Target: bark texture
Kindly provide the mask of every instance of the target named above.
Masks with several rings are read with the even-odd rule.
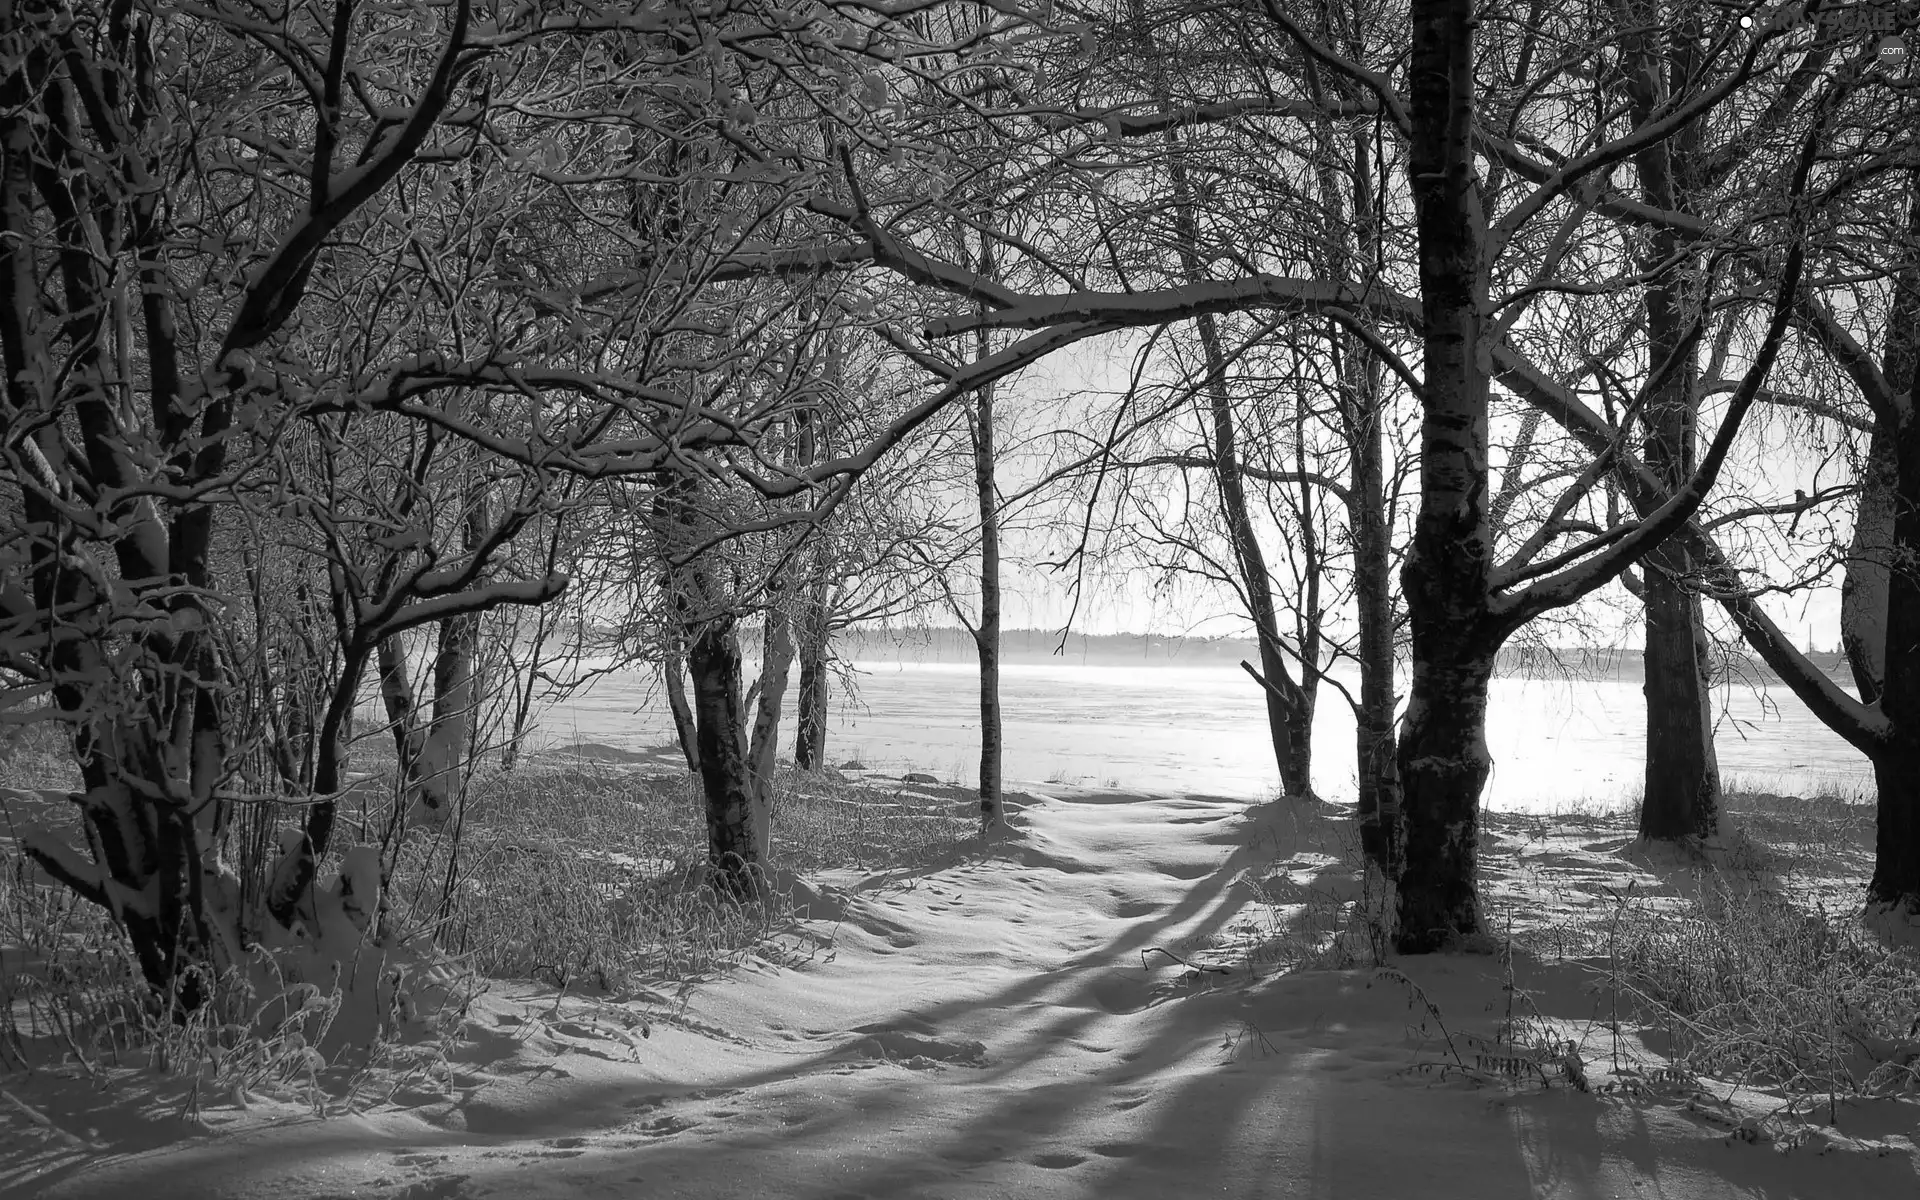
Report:
[[[666,583],[671,639],[685,639],[692,738],[690,758],[700,783],[707,828],[709,874],[718,890],[744,900],[764,895],[764,856],[768,841],[764,806],[756,802],[746,702],[742,690],[742,659],[731,599],[712,575],[713,564],[700,554],[680,562],[688,548],[701,546],[713,522],[695,477],[668,469],[656,477],[652,509]]]
[[[993,388],[991,384],[979,390],[970,423],[974,464],[974,479],[980,534],[980,617],[972,632],[979,670],[979,705],[981,732],[979,771],[979,802],[983,826],[990,828],[1004,820],[1002,789],[1003,735],[1000,696],[1001,600],[998,497],[994,471]]]
[[[696,777],[700,777],[700,764],[697,723],[687,697],[685,656],[678,650],[678,634],[671,635],[675,648],[662,658],[662,684],[675,725],[677,738],[690,772]]]
[[[1666,840],[1709,836],[1717,829],[1721,788],[1713,738],[1710,649],[1699,593],[1690,585],[1701,569],[1677,539],[1657,548],[1646,560],[1643,591],[1646,724],[1644,793],[1638,828],[1642,837]],[[1698,378],[1689,331],[1693,316],[1686,290],[1696,257],[1678,232],[1663,226],[1651,232],[1642,268],[1663,273],[1645,290],[1648,369],[1652,386],[1642,410],[1642,459],[1669,491],[1681,487],[1697,467]],[[1653,122],[1678,81],[1682,88],[1696,65],[1696,28],[1683,22],[1669,38],[1657,38],[1658,6],[1630,1],[1621,7],[1628,27],[1649,31],[1630,35],[1626,49],[1638,68],[1626,74],[1628,96],[1636,126]],[[1644,199],[1664,211],[1692,212],[1700,152],[1699,126],[1692,125],[1643,149],[1634,159]]]
[[[1363,854],[1391,878],[1398,875],[1403,859],[1403,808],[1394,723],[1396,704],[1390,521],[1386,509],[1379,415],[1382,405],[1378,364],[1369,359],[1361,374],[1362,391],[1357,401],[1347,441],[1356,454],[1349,519],[1354,539],[1354,578],[1361,699],[1356,716],[1357,805]]]
[[[1484,735],[1493,657],[1476,637],[1448,638],[1433,629],[1417,630],[1410,698],[1398,750],[1406,814],[1404,868],[1400,874],[1397,946],[1401,953],[1425,953],[1452,947],[1482,930],[1477,895],[1478,802],[1492,766]]]
[[[1873,760],[1878,790],[1875,868],[1868,887],[1868,903],[1920,916],[1920,572],[1905,559],[1888,575],[1885,670],[1880,701],[1889,728]],[[1897,430],[1895,454],[1898,476],[1891,530],[1895,547],[1920,547],[1920,426],[1908,401]]]
[[[397,764],[401,779],[417,780],[424,751],[424,731],[404,646],[398,637],[382,639],[377,651],[380,693],[396,752]]]
[[[1868,904],[1920,917],[1920,412],[1920,261],[1912,260],[1896,277],[1881,375],[1893,392],[1876,411],[1876,434],[1881,424],[1891,425],[1893,476],[1891,547],[1885,578],[1886,599],[1880,705],[1889,727],[1873,758],[1878,789],[1875,869],[1868,888]],[[1908,248],[1920,248],[1920,167],[1908,171]],[[1869,575],[1869,586],[1878,585],[1878,576]]]
[[[799,624],[798,655],[800,672],[799,676],[796,721],[795,762],[800,770],[817,771],[826,765],[826,745],[831,696],[830,663],[828,658],[829,636],[823,599],[809,598]]]
[[[475,663],[479,618],[473,613],[441,622],[438,634],[433,672],[434,690],[431,720],[426,734],[413,818],[440,824],[450,817],[463,780],[474,728],[478,692]]]
[[[759,898],[764,890],[763,848],[767,843],[741,733],[745,726],[741,659],[735,621],[731,616],[719,616],[702,623],[690,641],[688,660],[708,836],[708,860],[715,886],[739,899]]]
[[[1860,699],[1869,705],[1880,698],[1887,664],[1887,622],[1898,477],[1893,420],[1876,417],[1871,430],[1842,588],[1841,611],[1841,640]]]
[[[797,768],[810,771],[824,768],[829,717],[831,646],[833,632],[834,544],[827,530],[816,530],[810,547],[805,551],[806,575],[794,598],[794,623],[800,670],[794,757]],[[800,410],[798,414],[797,460],[810,466],[833,452],[833,423],[825,406]],[[830,330],[825,336],[824,365],[826,375],[837,386],[845,384],[845,360],[838,333]]]
[[[1497,636],[1488,620],[1491,563],[1488,512],[1488,362],[1482,336],[1487,304],[1483,249],[1486,225],[1472,165],[1474,12],[1471,0],[1413,0],[1409,106],[1413,129],[1408,167],[1416,205],[1423,315],[1424,376],[1422,393],[1420,506],[1403,578],[1415,665],[1397,753],[1404,803],[1406,864],[1400,880],[1398,947],[1403,953],[1431,952],[1481,931],[1475,884],[1479,796],[1491,768],[1483,728]]]
[[[1352,459],[1348,514],[1354,560],[1353,577],[1360,691],[1355,717],[1357,811],[1363,855],[1389,878],[1397,878],[1404,860],[1402,804],[1395,732],[1395,639],[1391,569],[1393,530],[1387,503],[1381,418],[1387,404],[1381,360],[1348,330],[1335,333],[1341,352],[1343,437]],[[1341,241],[1339,277],[1366,278],[1380,256],[1382,235],[1371,143],[1363,133],[1352,137],[1351,253]],[[1338,187],[1329,179],[1322,187],[1331,200],[1339,200]]]
[[[769,853],[772,818],[772,788],[777,760],[778,734],[794,653],[789,617],[784,608],[776,604],[767,609],[764,617],[762,666],[748,755],[748,766],[755,812],[753,825],[757,857],[764,862]]]

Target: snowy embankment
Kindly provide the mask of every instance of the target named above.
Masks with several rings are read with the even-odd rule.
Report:
[[[500,985],[473,1005],[451,1089],[404,1090],[367,1115],[322,1120],[266,1107],[217,1113],[218,1130],[181,1138],[177,1120],[102,1110],[83,1151],[52,1137],[0,1159],[0,1196],[444,1200],[520,1197],[1082,1197],[1289,1196],[1466,1198],[1632,1196],[1890,1197],[1916,1194],[1915,1105],[1894,1099],[1843,1106],[1838,1131],[1765,1117],[1780,1104],[1755,1091],[1674,1078],[1638,1039],[1613,1035],[1587,968],[1484,953],[1436,956],[1373,969],[1248,972],[1263,946],[1314,941],[1313,919],[1361,893],[1324,816],[1288,805],[1053,789],[987,857],[879,877],[828,874],[808,905],[817,954],[751,966],[677,994],[621,1004]],[[1589,832],[1533,843],[1534,865],[1575,874],[1559,902],[1590,905],[1637,871]],[[1496,894],[1522,889],[1524,871],[1488,880]],[[1538,921],[1542,902],[1516,905],[1514,922]]]

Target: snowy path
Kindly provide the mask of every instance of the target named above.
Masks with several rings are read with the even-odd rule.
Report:
[[[581,1006],[542,1021],[500,996],[483,1000],[461,1097],[334,1121],[301,1120],[61,1166],[0,1196],[452,1200],[498,1197],[906,1198],[1067,1197],[1551,1197],[1902,1196],[1920,1191],[1905,1138],[1829,1143],[1788,1152],[1741,1142],[1679,1102],[1485,1086],[1408,1068],[1446,1053],[1413,1032],[1406,990],[1363,971],[1309,973],[1250,982],[1236,976],[1199,990],[1151,946],[1178,951],[1228,929],[1249,898],[1235,876],[1291,858],[1295,881],[1338,889],[1331,860],[1302,844],[1288,808],[1203,799],[1081,793],[1032,805],[1023,831],[989,858],[849,895],[832,953],[799,968],[757,967],[700,988],[680,1019],[660,1018],[634,1048]],[[1455,1029],[1489,1029],[1502,996],[1496,960],[1459,955],[1406,964]],[[1573,969],[1534,970],[1522,983],[1568,1018],[1587,1015]]]

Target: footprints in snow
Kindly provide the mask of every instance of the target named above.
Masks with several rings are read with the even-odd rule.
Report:
[[[665,1138],[697,1127],[699,1123],[674,1114],[668,1114],[627,1127],[631,1131],[651,1139]]]
[[[1137,972],[1108,971],[1089,981],[1083,992],[1088,1004],[1069,1006],[1087,1007],[1115,1015],[1130,1014],[1146,1008],[1151,998],[1148,982],[1139,977]]]
[[[856,1058],[887,1060],[914,1069],[933,1069],[945,1064],[983,1066],[987,1063],[986,1048],[983,1043],[966,1039],[952,1039],[906,1031],[886,1026],[868,1026],[856,1031],[866,1035],[847,1045],[847,1053]]]
[[[390,1195],[392,1200],[467,1200],[470,1195],[466,1187],[468,1176],[464,1174],[438,1174],[451,1159],[451,1155],[430,1153],[406,1147],[394,1147],[389,1152],[392,1166],[423,1176]],[[384,1177],[370,1181],[370,1186],[384,1188],[396,1181]]]
[[[963,893],[959,890],[944,892],[930,885],[925,888],[927,894],[938,899],[927,905],[927,910],[932,913],[941,914],[964,908]]]
[[[1070,1152],[1049,1152],[1033,1156],[1028,1161],[1037,1166],[1050,1169],[1067,1169],[1088,1161],[1085,1156]]]
[[[676,1112],[661,1112],[651,1117],[631,1121],[619,1127],[616,1132],[643,1139],[624,1143],[629,1147],[637,1147],[700,1127],[703,1122],[695,1117]],[[639,1096],[627,1101],[624,1107],[630,1112],[638,1114],[660,1109],[671,1103],[719,1100],[739,1094],[737,1089],[722,1088],[678,1093],[655,1093]],[[703,1117],[721,1120],[739,1115],[738,1111],[730,1108],[716,1107],[697,1115]],[[583,1138],[556,1139],[553,1145],[583,1144]]]
[[[465,1187],[467,1178],[461,1174],[416,1183],[394,1194],[393,1200],[465,1200],[469,1195]]]
[[[1047,1169],[1060,1170],[1069,1169],[1089,1161],[1089,1155],[1069,1150],[1045,1152],[1033,1155],[1026,1160],[1033,1165]],[[1150,1149],[1145,1144],[1126,1141],[1108,1141],[1086,1147],[1093,1155],[1110,1159],[1136,1156]]]
[[[863,902],[849,909],[848,918],[854,925],[871,936],[881,939],[890,947],[897,949],[911,948],[919,944],[921,938],[906,926],[879,914],[871,903]]]
[[[1211,874],[1219,868],[1219,864],[1211,861],[1187,861],[1155,864],[1157,870],[1168,877],[1184,881],[1189,881],[1201,878]]]

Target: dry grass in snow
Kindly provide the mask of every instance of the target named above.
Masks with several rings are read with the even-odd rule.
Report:
[[[774,903],[767,905],[724,904],[699,884],[706,834],[700,802],[687,773],[657,758],[591,750],[551,754],[541,765],[475,783],[457,839],[459,858],[450,895],[445,888],[454,834],[415,844],[397,874],[397,898],[411,926],[435,918],[438,942],[488,978],[535,978],[564,988],[579,985],[616,993],[631,985],[685,982],[736,966],[752,955],[777,959],[816,952],[818,940],[794,929],[789,919],[807,892],[794,893],[796,877],[837,869],[876,870],[916,866],[948,856],[970,841],[976,828],[967,802],[882,781],[866,786],[827,774],[810,776],[782,767],[773,792],[775,843]]]
[[[472,800],[468,869],[439,937],[501,975],[438,1044],[439,1065],[340,1118],[312,1119],[292,1105],[208,1106],[189,1130],[136,1089],[76,1089],[56,1071],[9,1079],[0,1197],[388,1197],[1121,1197],[1312,1195],[1369,1197],[1892,1196],[1916,1192],[1915,963],[1862,934],[1851,915],[1871,825],[1843,801],[1740,797],[1727,839],[1689,852],[1645,850],[1623,817],[1489,815],[1481,880],[1493,935],[1476,951],[1396,961],[1384,955],[1391,895],[1358,865],[1345,813],[1325,807],[1056,787],[1026,805],[1008,834],[981,848],[958,789],[788,783],[780,808],[791,847],[785,909],[705,924],[676,878],[699,845],[682,783],[652,766],[575,762],[549,770],[536,809],[482,786]]]
[[[459,825],[408,839],[392,853],[386,945],[363,948],[361,969],[408,975],[403,987],[378,993],[404,1012],[343,1021],[341,1007],[356,1001],[352,979],[297,980],[263,957],[264,981],[222,987],[219,1002],[182,1029],[155,1018],[130,953],[102,911],[45,880],[14,846],[21,827],[70,828],[73,814],[57,794],[75,785],[53,729],[42,725],[7,740],[0,765],[0,1070],[123,1086],[132,1072],[162,1070],[164,1082],[133,1088],[195,1127],[212,1104],[241,1108],[257,1102],[332,1115],[360,1110],[380,1098],[445,1085],[452,1077],[447,1036],[474,995],[497,981],[539,981],[562,990],[615,996],[681,987],[755,960],[801,962],[832,939],[798,921],[812,892],[797,872],[909,868],[952,853],[976,833],[966,804],[946,795],[783,770],[774,790],[780,849],[771,903],[743,905],[721,900],[700,884],[705,825],[689,779],[663,758],[581,746],[473,783]],[[76,1136],[21,1099],[18,1085],[0,1097],[0,1121],[8,1111],[64,1144],[93,1147],[98,1125],[82,1121]],[[368,837],[387,817],[377,809],[349,815]]]

